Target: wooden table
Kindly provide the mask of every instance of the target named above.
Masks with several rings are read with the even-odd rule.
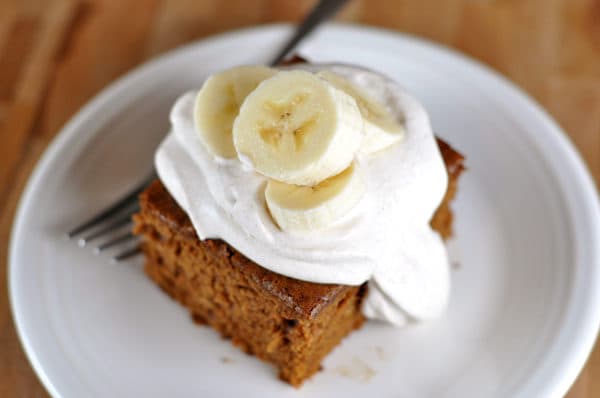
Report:
[[[83,104],[114,79],[145,60],[181,44],[216,33],[245,26],[278,21],[298,21],[313,4],[315,0],[189,0],[171,1],[149,0],[58,0],[54,1],[18,0],[0,0],[0,397],[42,397],[47,395],[28,363],[18,341],[9,309],[6,281],[6,260],[9,235],[16,204],[29,174],[45,147],[62,126]],[[597,182],[600,181],[600,1],[596,0],[354,0],[338,18],[342,20],[374,25],[419,35],[455,48],[484,62],[510,78],[543,104],[566,130],[581,152]],[[600,347],[598,347],[567,397],[573,398],[600,397]]]

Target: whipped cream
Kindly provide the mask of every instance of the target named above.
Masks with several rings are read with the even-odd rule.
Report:
[[[446,306],[450,290],[448,260],[443,240],[429,227],[429,221],[442,200],[447,188],[446,170],[424,108],[391,79],[362,68],[339,64],[313,64],[293,66],[314,71],[327,69],[348,79],[384,104],[404,124],[405,134],[403,141],[375,154],[359,157],[357,161],[365,177],[366,191],[359,204],[331,228],[306,234],[297,234],[281,231],[268,214],[264,199],[265,177],[254,172],[237,159],[214,158],[202,145],[193,123],[194,92],[187,93],[178,99],[170,114],[172,129],[160,146],[155,157],[156,168],[162,182],[177,202],[188,215],[200,239],[222,239],[252,260],[271,271],[302,280],[320,283],[358,285],[367,281],[370,287],[362,309],[366,317],[401,325],[410,320],[422,320],[437,316]]]

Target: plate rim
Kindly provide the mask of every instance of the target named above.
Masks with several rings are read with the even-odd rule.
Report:
[[[587,279],[590,288],[584,297],[587,305],[584,311],[578,316],[579,328],[573,332],[576,336],[571,345],[562,348],[565,359],[554,366],[554,373],[562,375],[549,383],[539,383],[537,390],[530,379],[524,382],[519,393],[533,388],[535,392],[553,396],[565,394],[578,376],[593,348],[600,324],[600,311],[595,310],[600,302],[600,246],[592,243],[600,240],[600,201],[595,183],[580,154],[570,138],[547,111],[527,93],[497,71],[466,54],[424,38],[386,28],[350,23],[331,22],[325,25],[322,29],[366,35],[393,40],[403,40],[424,48],[437,51],[464,65],[477,69],[488,77],[497,85],[502,86],[530,110],[545,127],[543,134],[551,139],[556,151],[560,151],[568,163],[566,168],[575,178],[573,185],[578,190],[573,192],[582,208],[578,211],[586,216],[591,234],[585,247],[595,261],[585,271],[596,271]],[[15,272],[17,253],[17,237],[21,235],[24,228],[25,210],[34,198],[33,194],[49,164],[78,131],[82,121],[93,115],[99,107],[117,92],[151,70],[199,45],[207,45],[212,42],[227,41],[245,34],[258,34],[265,31],[275,31],[286,32],[292,30],[292,24],[274,23],[243,28],[205,37],[177,47],[144,62],[114,80],[88,100],[60,129],[48,145],[34,167],[20,196],[13,220],[9,239],[7,273],[9,304],[19,340],[29,362],[47,391],[53,396],[60,397],[58,390],[48,376],[24,328],[22,316],[18,309]],[[572,311],[572,307],[566,307],[565,313]],[[568,214],[572,215],[571,207],[567,207]]]

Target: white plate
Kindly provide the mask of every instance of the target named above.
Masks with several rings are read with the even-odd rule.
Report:
[[[449,250],[459,265],[452,273],[453,291],[449,309],[440,320],[403,329],[371,323],[345,340],[324,362],[324,369],[298,391],[277,380],[274,369],[238,351],[208,328],[194,326],[184,310],[155,287],[141,271],[141,258],[133,265],[110,266],[106,257],[96,256],[63,238],[66,230],[121,194],[149,168],[153,150],[168,127],[168,110],[177,95],[200,84],[209,73],[236,64],[265,62],[290,33],[288,26],[261,27],[223,35],[181,48],[132,72],[101,93],[72,119],[51,145],[30,180],[15,220],[10,253],[10,294],[17,327],[28,356],[45,386],[55,397],[170,397],[213,396],[310,397],[314,396],[379,397],[558,397],[565,393],[580,370],[592,346],[599,324],[600,211],[592,180],[569,141],[550,117],[521,91],[491,71],[451,51],[411,37],[369,28],[329,25],[306,42],[299,52],[316,62],[339,61],[365,65],[396,78],[428,108],[435,130],[466,155],[469,170],[462,179],[456,205],[456,237]]]

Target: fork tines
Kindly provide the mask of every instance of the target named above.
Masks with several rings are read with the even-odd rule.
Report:
[[[120,247],[120,251],[112,257],[112,262],[118,262],[134,256],[140,253],[139,244],[139,240],[130,230],[132,222],[132,215],[139,211],[138,196],[156,177],[155,171],[149,177],[144,180],[110,206],[95,215],[85,222],[71,230],[67,235],[70,240],[78,237],[78,244],[82,247],[87,246],[90,242],[95,241],[99,242],[94,249],[94,253],[98,254],[108,249]]]

